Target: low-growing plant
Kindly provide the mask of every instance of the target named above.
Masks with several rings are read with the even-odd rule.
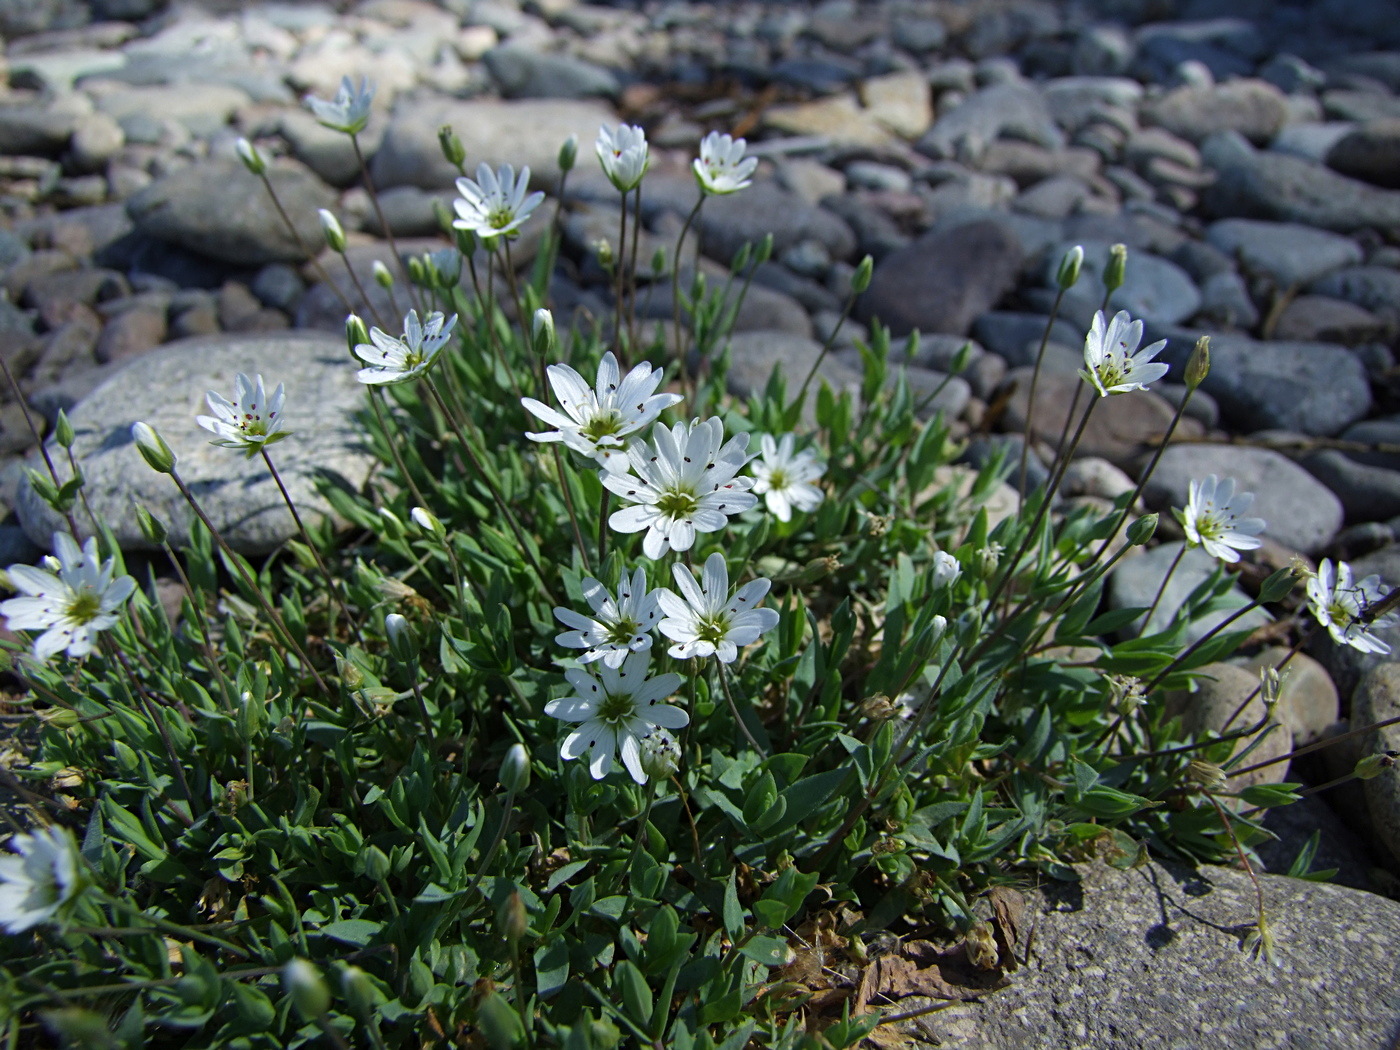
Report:
[[[913,390],[878,324],[865,345],[859,391],[777,371],[760,395],[729,396],[725,342],[743,292],[772,242],[755,240],[720,280],[671,259],[677,318],[668,326],[636,320],[638,200],[649,157],[640,128],[602,133],[597,152],[633,221],[613,249],[614,320],[558,333],[548,306],[558,230],[548,227],[531,276],[519,279],[509,245],[538,200],[527,173],[482,164],[444,226],[457,248],[404,261],[413,308],[390,327],[347,318],[348,350],[367,389],[366,442],[384,464],[369,492],[322,487],[354,541],[288,503],[299,533],[265,563],[236,554],[205,516],[160,434],[138,423],[137,448],[190,502],[189,546],[172,552],[163,523],[139,509],[145,536],[167,551],[186,588],[176,616],[131,577],[106,526],[79,548],[81,481],[34,472],[35,488],[70,517],[50,568],[11,567],[10,627],[39,633],[14,662],[39,728],[32,764],[15,771],[44,826],[17,836],[0,864],[0,1017],[13,1046],[53,1036],[78,1046],[295,1047],[849,1047],[897,1016],[884,1009],[916,985],[948,999],[993,988],[1024,952],[1016,887],[1076,876],[1073,864],[1097,855],[1126,868],[1154,854],[1249,864],[1262,810],[1294,800],[1296,784],[1231,785],[1274,723],[1278,675],[1263,680],[1262,722],[1195,739],[1168,716],[1164,699],[1242,643],[1241,612],[1263,607],[1290,617],[1294,570],[1275,572],[1238,611],[1229,564],[1260,530],[1227,480],[1200,482],[1181,516],[1187,539],[1223,562],[1155,633],[1140,634],[1148,608],[1103,609],[1106,571],[1155,533],[1156,515],[1135,516],[1136,490],[1104,510],[1054,511],[1057,488],[1099,398],[1131,395],[1165,373],[1128,315],[1100,313],[1086,343],[1085,407],[1044,485],[1010,512],[995,510],[1019,464],[996,455],[979,469],[954,465],[965,445]],[[273,464],[296,441],[297,393],[240,375],[233,399],[210,392],[214,441]],[[1325,562],[1308,590],[1319,619],[1340,641],[1374,649],[1380,585]],[[742,191],[752,173],[742,139],[709,138],[695,169],[702,196]],[[368,118],[368,86],[348,83],[316,116],[354,138]],[[904,992],[881,984],[877,961],[931,937],[942,970],[908,960]],[[1247,947],[1275,952],[1262,905]],[[1204,344],[1186,369],[1192,392],[1209,366]],[[1189,625],[1211,614],[1222,624],[1188,645]],[[1062,289],[1077,281],[1082,252],[1060,268]],[[238,152],[257,175],[268,161],[249,143]],[[461,169],[465,153],[445,128],[444,153]],[[851,300],[871,281],[869,260],[854,272]],[[326,215],[328,246],[344,250],[338,222]],[[1116,254],[1105,283],[1121,284],[1123,257]]]

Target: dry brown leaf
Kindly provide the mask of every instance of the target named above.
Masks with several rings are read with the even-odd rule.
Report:
[[[997,940],[1001,953],[1001,966],[1007,971],[1015,970],[1025,955],[1031,931],[1030,918],[1027,914],[1025,896],[1018,891],[1008,886],[995,886],[990,889],[987,895],[992,907]]]

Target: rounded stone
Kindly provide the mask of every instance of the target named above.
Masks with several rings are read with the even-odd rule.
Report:
[[[1339,718],[1339,697],[1337,689],[1326,669],[1316,660],[1302,652],[1289,656],[1289,650],[1282,647],[1269,647],[1255,654],[1231,661],[1257,677],[1261,668],[1273,668],[1288,658],[1280,673],[1280,692],[1276,715],[1291,731],[1294,746],[1304,746],[1322,738],[1326,731]]]
[[[1352,698],[1352,728],[1361,728],[1400,717],[1400,663],[1386,662],[1374,667],[1363,676]],[[1392,765],[1381,770],[1377,776],[1364,782],[1364,791],[1374,836],[1396,861],[1400,861],[1400,765]],[[1362,757],[1387,751],[1400,750],[1400,724],[1372,730],[1363,736],[1360,750]]]
[[[246,554],[266,553],[296,535],[295,524],[262,459],[210,444],[211,434],[198,426],[194,417],[208,412],[204,394],[211,389],[230,396],[236,372],[261,373],[270,387],[283,382],[287,389],[286,413],[292,436],[272,446],[271,455],[303,517],[326,516],[332,512],[315,490],[318,476],[357,491],[364,486],[374,465],[354,416],[363,407],[365,394],[340,337],[308,333],[280,333],[275,335],[203,337],[172,343],[136,359],[74,405],[68,414],[77,434],[73,450],[86,479],[85,493],[92,512],[112,528],[122,549],[150,549],[139,530],[132,507],[138,501],[168,525],[173,545],[187,546],[193,515],[170,477],[153,471],[143,460],[129,435],[133,422],[149,421],[177,454],[177,470],[232,548]],[[68,527],[25,482],[20,485],[15,508],[29,537],[46,548],[54,532]],[[62,478],[69,474],[57,449],[53,458]],[[43,469],[36,456],[30,465]]]
[[[1243,731],[1265,722],[1266,707],[1258,693],[1259,675],[1247,669],[1224,663],[1212,663],[1199,668],[1195,691],[1175,690],[1167,694],[1165,703],[1167,716],[1181,716],[1184,731],[1192,735],[1215,734]],[[1267,731],[1261,743],[1249,756],[1249,765],[1284,757],[1292,747],[1291,735],[1285,726]],[[1229,789],[1235,791],[1254,785],[1282,782],[1288,765],[1279,763],[1229,780]],[[1239,753],[1257,738],[1251,734],[1235,743],[1232,753]]]

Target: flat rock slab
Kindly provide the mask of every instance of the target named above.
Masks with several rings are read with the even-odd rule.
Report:
[[[938,1036],[940,1047],[962,1050],[1081,1050],[1085,1048],[1159,1050],[1212,1047],[1290,1050],[1389,1050],[1400,1031],[1400,966],[1392,949],[1400,930],[1400,902],[1345,887],[1262,874],[1265,906],[1278,947],[1278,967],[1252,960],[1240,950],[1241,931],[1255,916],[1255,890],[1245,872],[1211,865],[1195,870],[1156,864],[1125,873],[1100,864],[1080,866],[1081,883],[1047,886],[1032,901],[1035,930],[1030,966],[1013,976],[1011,987],[928,1016],[916,1031]],[[896,1010],[907,1011],[939,1001],[914,997],[899,1000]]]
[[[318,333],[286,333],[200,337],[168,344],[134,361],[79,402],[69,414],[76,433],[73,451],[87,480],[86,494],[93,513],[112,527],[123,550],[151,549],[140,533],[132,507],[137,500],[168,525],[173,545],[186,546],[193,515],[168,476],[154,472],[143,460],[130,437],[131,423],[144,420],[156,427],[177,455],[177,470],[233,548],[248,555],[268,552],[296,534],[295,525],[260,456],[249,460],[238,451],[210,445],[213,435],[196,425],[195,416],[208,413],[204,395],[212,388],[231,398],[236,372],[262,373],[270,389],[281,381],[287,388],[286,418],[293,435],[274,445],[269,452],[304,519],[331,513],[315,490],[315,478],[327,472],[357,490],[363,487],[376,461],[365,446],[353,415],[364,406],[364,392],[342,338]],[[47,550],[53,532],[68,527],[25,482],[19,487],[16,510],[29,537]],[[61,477],[69,476],[60,448],[50,447]],[[35,456],[29,465],[42,470],[42,462]],[[76,513],[81,526],[84,518],[80,503]]]

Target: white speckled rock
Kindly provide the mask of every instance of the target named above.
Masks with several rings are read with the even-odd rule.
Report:
[[[77,436],[73,450],[87,479],[86,494],[94,514],[111,526],[122,549],[147,549],[131,507],[136,499],[168,525],[173,545],[185,545],[193,515],[169,477],[149,469],[130,438],[131,423],[144,420],[156,427],[178,456],[177,470],[233,548],[244,553],[268,552],[295,534],[294,523],[260,457],[248,460],[240,452],[210,445],[212,435],[195,424],[196,415],[208,412],[204,395],[211,388],[231,397],[236,372],[262,373],[270,388],[284,382],[287,392],[286,419],[294,435],[274,445],[269,452],[304,518],[330,513],[315,491],[314,478],[327,471],[357,490],[364,485],[375,461],[363,445],[353,416],[364,404],[364,394],[341,338],[319,333],[283,333],[248,336],[219,335],[185,340],[166,345],[134,361],[78,403],[69,414]],[[47,549],[53,531],[68,528],[25,482],[19,489],[16,508],[28,536]],[[59,449],[52,449],[61,477],[69,476]],[[31,466],[43,469],[37,456]]]

